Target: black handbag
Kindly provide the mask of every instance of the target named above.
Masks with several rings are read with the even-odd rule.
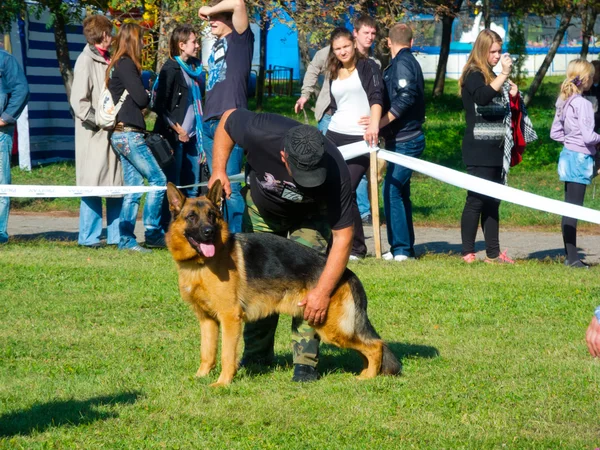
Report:
[[[164,137],[157,133],[147,133],[145,137],[145,141],[148,146],[160,167],[164,168],[170,165],[174,160],[173,151],[168,141]]]

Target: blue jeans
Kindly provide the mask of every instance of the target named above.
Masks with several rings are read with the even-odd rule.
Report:
[[[356,190],[357,202],[359,213],[362,219],[366,217],[371,215],[370,204],[368,193],[368,182],[365,174],[361,179],[361,180]]]
[[[241,192],[241,183],[231,183],[231,196],[226,202],[226,218],[231,233],[238,233],[242,232],[242,219],[245,207],[245,203]],[[216,119],[209,119],[203,123],[203,145],[209,169],[212,174],[212,165],[213,147],[215,131],[220,121]],[[243,150],[237,143],[232,150],[226,168],[226,173],[228,176],[240,174],[242,170]]]
[[[102,197],[82,197],[80,205],[79,230],[78,244],[87,246],[99,243],[102,230]],[[107,243],[110,245],[118,245],[120,240],[119,221],[123,201],[123,198],[119,197],[106,197],[106,204],[107,234]]]
[[[172,171],[172,179],[167,172],[167,179],[178,186],[182,186],[194,184],[198,184],[200,179],[200,168],[199,153],[196,147],[196,135],[186,143],[178,142],[174,149],[174,163],[166,172]],[[198,197],[199,187],[181,189],[186,197]]]
[[[150,186],[166,186],[166,177],[146,144],[142,133],[132,132],[115,132],[111,137],[111,144],[119,156],[123,167],[124,182],[125,186],[143,186],[144,177]],[[134,232],[140,201],[142,193],[124,195],[120,219],[120,236],[119,249],[127,249],[137,245],[136,237]],[[146,241],[156,241],[162,238],[164,233],[160,225],[161,213],[161,205],[166,191],[162,190],[148,193],[144,207],[143,220]]]
[[[383,199],[387,225],[387,234],[391,252],[394,256],[403,255],[414,257],[414,230],[412,218],[412,204],[410,198],[410,182],[412,170],[396,164],[388,166],[384,183]],[[421,135],[407,142],[397,142],[387,150],[413,157],[420,157],[425,147],[425,135]]]
[[[0,131],[0,184],[11,184],[10,161],[13,141],[12,138],[12,132],[9,134]],[[8,241],[8,235],[7,230],[10,202],[10,197],[0,197],[0,243],[4,243]]]
[[[319,131],[321,131],[323,135],[325,135],[328,129],[332,116],[329,114],[324,114],[319,122],[317,127]]]

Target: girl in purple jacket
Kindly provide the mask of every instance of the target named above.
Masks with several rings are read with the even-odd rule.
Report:
[[[561,92],[556,103],[556,112],[550,134],[552,139],[564,145],[559,158],[558,167],[559,179],[565,183],[565,202],[583,206],[586,187],[595,175],[594,161],[596,153],[596,147],[600,142],[600,135],[594,132],[594,114],[593,107],[590,101],[581,96],[582,92],[588,90],[593,82],[594,68],[590,62],[582,59],[577,59],[570,62],[567,69],[567,76],[561,87]],[[565,265],[576,268],[589,268],[587,264],[580,260],[577,252],[576,237],[577,220],[569,217],[562,217],[562,232],[566,256]]]

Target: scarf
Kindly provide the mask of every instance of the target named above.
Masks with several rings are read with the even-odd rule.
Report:
[[[504,82],[502,89],[503,102],[507,106],[503,123],[505,128],[504,147],[504,152],[502,174],[503,184],[507,185],[507,178],[511,163],[514,143],[512,124],[512,114],[510,106],[510,83]],[[522,100],[522,96],[519,92],[519,110],[521,113],[520,124],[516,124],[521,127],[525,144],[530,143],[538,139],[537,135],[534,129],[531,121],[527,113],[526,108]]]
[[[202,124],[203,112],[201,102],[200,80],[204,75],[203,67],[200,65],[196,68],[192,68],[177,55],[175,59],[181,68],[191,78],[192,82],[193,108],[195,117],[196,139],[196,147],[198,151],[200,163],[205,163],[205,154],[203,149],[202,134]]]

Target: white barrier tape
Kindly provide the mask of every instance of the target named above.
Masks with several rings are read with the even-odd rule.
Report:
[[[494,198],[535,209],[598,224],[600,224],[600,211],[595,210],[557,200],[547,198],[486,180],[451,169],[418,159],[385,150],[380,150],[377,156],[387,161],[398,164],[449,184]]]
[[[0,197],[50,198],[81,197],[102,197],[121,196],[126,194],[141,193],[164,190],[167,187],[145,186],[63,186],[19,185],[0,185]],[[244,179],[244,173],[230,176],[230,182],[242,182]],[[199,186],[199,187],[206,186],[207,182],[197,184],[179,187],[184,188]]]
[[[361,141],[356,143],[346,145],[338,147],[339,150],[345,160],[349,160],[378,150],[380,149],[377,147],[368,147],[365,141]]]

